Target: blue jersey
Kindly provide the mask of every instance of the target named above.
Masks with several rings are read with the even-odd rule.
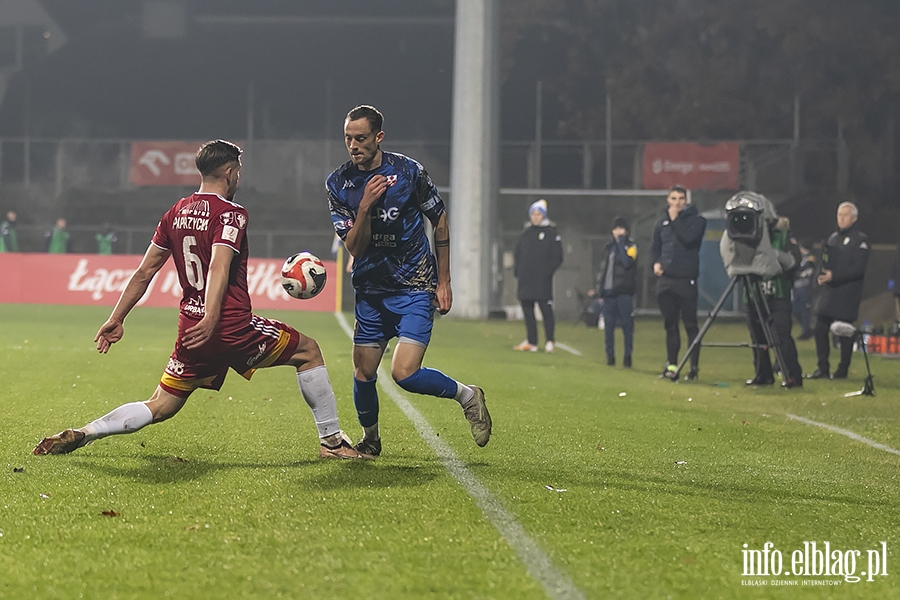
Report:
[[[431,251],[425,228],[424,216],[434,225],[445,210],[444,203],[431,179],[420,163],[401,154],[382,152],[382,164],[372,171],[360,171],[350,160],[336,170],[325,180],[334,230],[343,241],[354,224],[366,184],[373,175],[379,174],[387,177],[388,187],[386,193],[374,206],[371,212],[371,241],[364,254],[353,261],[352,280],[354,288],[361,294],[393,294],[414,291],[435,292],[437,281],[435,259]]]

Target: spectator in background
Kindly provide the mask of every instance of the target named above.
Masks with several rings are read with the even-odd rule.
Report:
[[[554,223],[547,218],[547,200],[541,199],[532,204],[529,209],[529,220],[517,243],[515,251],[514,274],[518,281],[518,298],[523,309],[527,339],[514,347],[515,350],[536,352],[538,337],[534,308],[536,303],[541,310],[546,338],[545,351],[549,353],[555,349],[555,321],[552,303],[552,285],[553,275],[563,262],[562,244]]]
[[[900,324],[900,244],[898,244],[897,251],[897,256],[893,267],[892,278],[888,283],[888,289],[893,292],[895,299],[895,314],[897,323]]]
[[[800,251],[800,258],[792,288],[792,314],[801,326],[801,331],[798,340],[807,340],[814,336],[811,322],[812,310],[812,299],[816,268],[815,257],[811,251],[809,243],[796,243]]]
[[[614,336],[616,325],[621,326],[624,338],[623,359],[623,366],[629,369],[632,365],[634,323],[633,296],[635,288],[637,267],[637,245],[629,235],[627,222],[624,218],[616,217],[611,228],[612,239],[606,246],[606,256],[598,274],[597,290],[603,299],[603,316],[605,324],[605,348],[608,367],[615,365],[615,345]]]
[[[829,376],[830,326],[835,321],[853,322],[857,320],[863,288],[863,281],[870,250],[867,236],[857,227],[858,209],[853,203],[845,202],[839,205],[837,212],[837,230],[830,235],[824,248],[821,273],[817,276],[817,282],[822,288],[817,308],[817,318],[814,332],[817,356],[817,369],[806,377],[810,379],[830,378],[842,379],[847,377],[852,355],[853,339],[846,337],[840,337],[840,360],[837,370]]]
[[[67,253],[69,248],[69,239],[70,235],[66,230],[67,221],[63,218],[58,218],[53,229],[44,233],[47,239],[46,246],[47,253]]]
[[[101,232],[96,234],[95,238],[97,243],[98,250],[98,254],[103,255],[112,255],[112,244],[117,241],[117,235],[113,232],[109,223],[105,223]]]
[[[0,224],[0,252],[18,252],[19,249],[16,232],[16,213],[13,211],[9,211],[6,216],[6,220]]]
[[[699,254],[706,227],[706,220],[693,205],[687,204],[687,190],[678,184],[669,189],[666,213],[655,225],[650,253],[654,274],[658,277],[657,292],[659,309],[663,317],[666,334],[667,365],[660,377],[677,378],[677,367],[680,339],[678,324],[679,316],[683,322],[689,345],[698,335],[697,316],[699,261]],[[700,345],[692,353],[690,358],[691,366],[687,379],[692,380],[698,378]]]

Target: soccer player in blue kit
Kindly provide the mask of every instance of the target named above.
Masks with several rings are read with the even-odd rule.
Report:
[[[355,292],[355,325],[353,341],[354,384],[353,398],[364,435],[354,447],[360,452],[376,456],[382,451],[378,420],[379,405],[376,387],[377,370],[388,341],[394,337],[398,338],[391,364],[391,376],[400,387],[410,392],[454,399],[461,405],[477,446],[485,446],[490,439],[492,423],[481,388],[460,383],[438,371],[421,365],[430,340],[435,310],[445,315],[451,308],[449,219],[438,191],[422,165],[405,155],[381,151],[383,115],[372,106],[362,105],[349,111],[344,123],[344,136],[350,159],[327,178],[326,187],[334,229],[353,257],[352,282]],[[425,228],[425,217],[432,224],[436,257],[432,254]]]

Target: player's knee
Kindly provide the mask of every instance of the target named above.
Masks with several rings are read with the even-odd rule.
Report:
[[[184,405],[187,399],[174,396],[167,394],[162,395],[158,394],[154,394],[146,403],[152,414],[152,422],[157,423],[171,418],[177,414]]]
[[[324,365],[324,359],[320,348],[316,340],[306,336],[302,336],[302,339],[291,359],[290,364],[298,369],[307,366],[312,366],[312,367]]]
[[[357,365],[354,369],[354,378],[361,381],[370,381],[376,379],[377,375],[377,368],[373,369],[365,369]]]
[[[399,384],[402,381],[406,380],[419,371],[419,367],[417,364],[414,369],[404,365],[392,365],[391,374],[392,379]]]
[[[422,377],[418,370],[412,373],[405,373],[398,369],[392,369],[391,376],[398,386],[409,392],[419,392]]]

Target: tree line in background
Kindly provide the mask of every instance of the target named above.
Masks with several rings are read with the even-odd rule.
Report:
[[[605,136],[605,100],[608,93],[612,100],[612,136],[617,139],[702,140],[792,138],[795,96],[799,100],[801,138],[835,139],[841,134],[851,150],[851,188],[856,195],[878,204],[897,207],[895,134],[900,81],[900,3],[895,0],[780,0],[776,3],[747,0],[505,0],[502,11],[502,62],[504,77],[504,129],[523,119],[533,121],[535,105],[509,93],[540,79],[544,92],[544,119],[548,136],[598,139]]]

